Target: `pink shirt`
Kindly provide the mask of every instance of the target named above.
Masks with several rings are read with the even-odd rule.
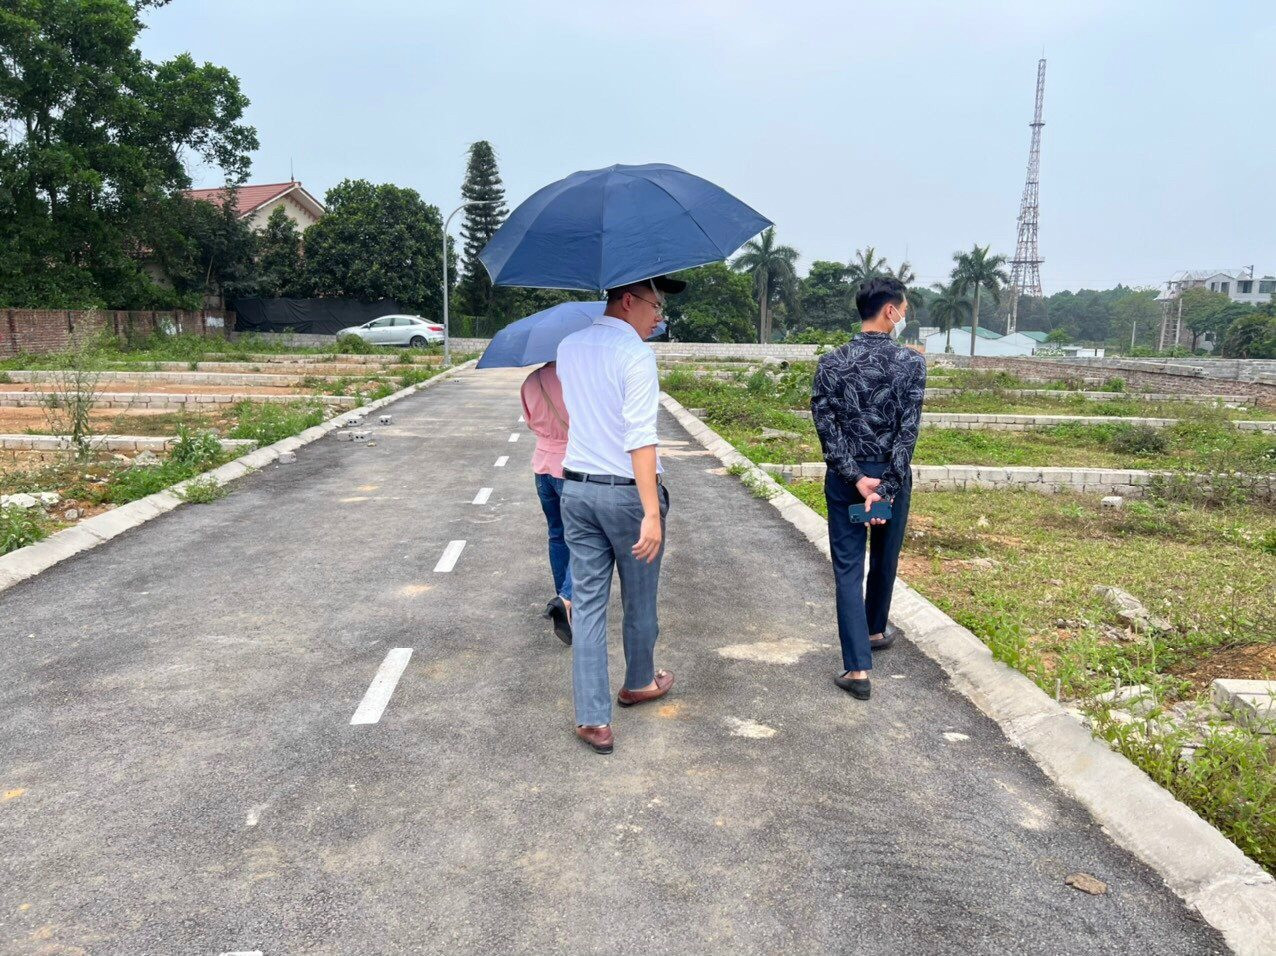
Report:
[[[563,399],[561,385],[553,365],[545,365],[530,374],[522,386],[521,396],[525,419],[530,429],[537,437],[536,447],[532,458],[532,471],[537,474],[547,474],[559,478],[563,478],[563,462],[567,447],[569,419]]]

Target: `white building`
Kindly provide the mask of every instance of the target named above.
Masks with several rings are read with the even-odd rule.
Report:
[[[1004,336],[984,328],[979,328],[976,335],[976,344],[975,355],[980,356],[999,356],[1004,357],[1027,356],[1034,354],[1033,339],[1020,340],[1013,337]],[[971,333],[969,327],[954,327],[951,332],[951,344],[952,352],[957,355],[971,355]],[[927,355],[945,354],[949,333],[935,330],[921,339]]]
[[[1276,276],[1267,275],[1255,278],[1253,265],[1244,269],[1226,270],[1201,270],[1181,272],[1166,282],[1164,291],[1159,295],[1157,301],[1164,303],[1176,299],[1186,288],[1201,287],[1227,295],[1232,301],[1252,305],[1261,305],[1271,302],[1276,290]]]
[[[1046,343],[1046,333],[1037,331],[1018,331],[1006,336],[981,327],[976,332],[976,356],[1021,357],[1044,355],[1075,357],[1103,357],[1106,351],[1102,348],[1089,348],[1068,344]],[[924,328],[921,340],[927,355],[944,355],[949,337],[945,331]],[[969,327],[956,327],[952,330],[951,341],[952,353],[958,355],[970,355],[971,332]]]

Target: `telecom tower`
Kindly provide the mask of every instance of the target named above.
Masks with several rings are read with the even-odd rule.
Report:
[[[1039,267],[1042,261],[1038,246],[1039,209],[1038,204],[1041,129],[1046,60],[1042,57],[1038,64],[1034,113],[1027,173],[1018,220],[1016,252],[1011,262],[1011,280],[1012,296],[1007,333],[1016,332],[1018,303],[1020,296],[1042,297]]]

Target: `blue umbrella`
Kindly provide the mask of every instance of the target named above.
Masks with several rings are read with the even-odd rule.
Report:
[[[478,369],[489,368],[522,367],[554,361],[559,343],[568,335],[587,327],[604,312],[606,303],[602,301],[562,303],[516,321],[502,329],[495,335],[477,364]],[[668,325],[662,320],[652,332],[652,339],[662,334]]]
[[[541,189],[514,210],[479,255],[495,285],[599,291],[727,258],[749,239],[773,223],[713,183],[668,164],[649,164],[636,166],[616,165],[603,169],[578,172]]]
[[[601,301],[569,302],[554,306],[514,322],[502,329],[496,334],[478,362],[477,368],[521,367],[555,361],[558,343],[568,335],[591,325],[595,318],[603,314],[606,303]]]

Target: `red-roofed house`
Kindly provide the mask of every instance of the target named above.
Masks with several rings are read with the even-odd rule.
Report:
[[[325,207],[296,180],[283,183],[241,186],[236,193],[236,210],[238,219],[246,221],[251,229],[260,230],[264,228],[270,215],[275,208],[282,206],[287,214],[295,221],[299,229],[303,230],[318,221],[326,212]],[[223,188],[186,190],[184,194],[190,198],[220,204],[224,201],[225,192]]]

